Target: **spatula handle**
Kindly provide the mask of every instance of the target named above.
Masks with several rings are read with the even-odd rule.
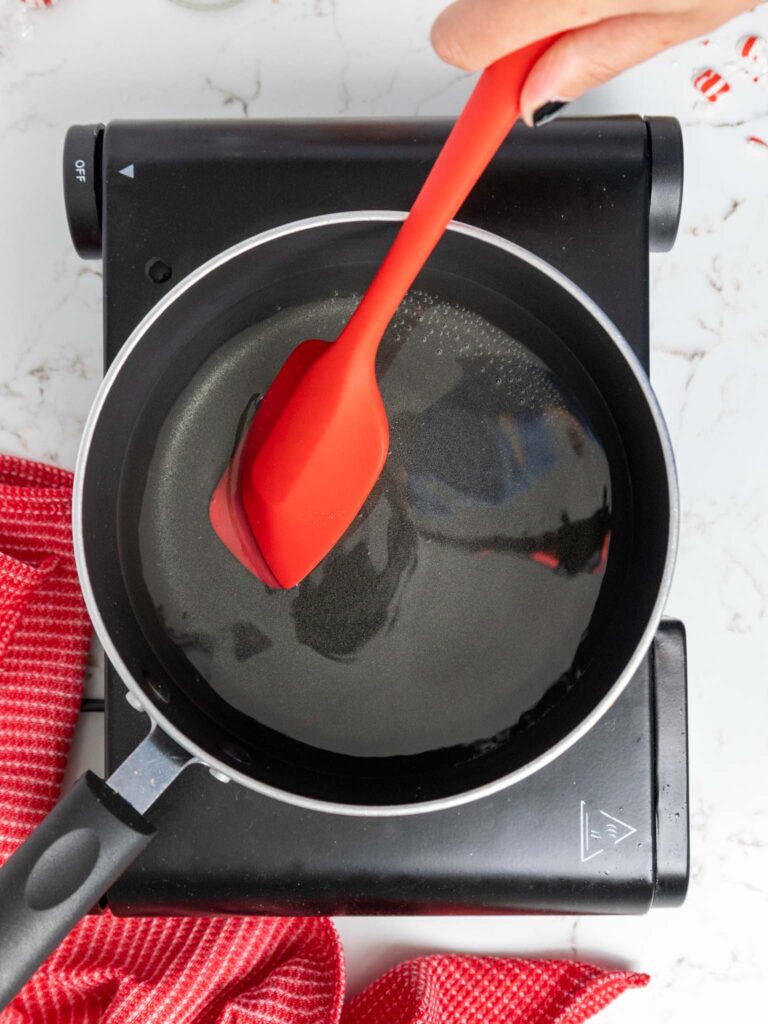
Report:
[[[520,94],[530,70],[557,37],[552,36],[538,41],[495,62],[483,72],[453,128],[383,262],[339,340],[362,350],[370,358],[375,352],[382,335],[400,303],[447,227],[518,118]]]

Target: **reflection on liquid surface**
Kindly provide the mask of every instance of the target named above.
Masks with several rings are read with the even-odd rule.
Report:
[[[238,563],[215,537],[207,519],[208,501],[231,452],[238,419],[255,392],[264,391],[292,346],[306,336],[334,337],[353,307],[352,299],[336,299],[283,311],[227,343],[204,365],[176,403],[157,440],[141,512],[140,537],[144,578],[164,627],[214,689],[231,704],[274,729],[325,749],[368,756],[414,753],[455,744],[481,744],[518,722],[564,674],[570,678],[581,641],[588,633],[604,575],[611,528],[611,474],[603,447],[590,428],[582,407],[537,357],[517,340],[474,313],[417,292],[406,301],[383,342],[379,360],[380,383],[391,425],[391,450],[383,475],[354,524],[321,566],[292,591],[269,590]]]

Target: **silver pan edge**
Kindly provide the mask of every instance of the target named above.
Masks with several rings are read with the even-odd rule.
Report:
[[[75,559],[86,606],[104,652],[133,697],[156,726],[190,754],[190,761],[204,764],[219,781],[234,781],[258,793],[304,809],[361,817],[390,817],[426,813],[455,807],[498,792],[537,772],[581,739],[613,705],[633,677],[654,638],[670,590],[677,552],[679,525],[679,492],[674,457],[666,423],[647,375],[626,339],[597,305],[579,287],[545,261],[512,242],[490,232],[459,222],[452,222],[447,229],[498,248],[531,265],[576,299],[612,340],[635,377],[651,413],[658,435],[666,469],[670,511],[665,561],[654,606],[645,629],[630,659],[607,694],[575,729],[546,752],[520,768],[485,785],[455,795],[418,804],[370,806],[338,803],[309,798],[273,787],[234,770],[188,739],[148,698],[119,655],[101,615],[89,577],[83,534],[83,485],[89,452],[101,413],[121,368],[146,332],[181,295],[215,269],[238,256],[284,236],[329,225],[362,222],[399,222],[408,215],[402,211],[346,211],[295,221],[244,240],[211,258],[182,280],[154,306],[129,336],[101,383],[86,420],[76,462],[73,498],[73,532]]]

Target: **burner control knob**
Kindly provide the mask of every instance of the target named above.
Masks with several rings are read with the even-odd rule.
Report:
[[[83,259],[100,259],[102,252],[101,211],[102,189],[101,172],[101,159],[104,124],[71,126],[65,138],[63,158],[63,173],[65,206],[70,233],[76,250]]]
[[[649,247],[651,252],[666,252],[672,248],[676,238],[680,219],[683,188],[684,162],[683,140],[680,123],[673,117],[654,117],[646,119],[650,151],[651,179],[649,206]]]

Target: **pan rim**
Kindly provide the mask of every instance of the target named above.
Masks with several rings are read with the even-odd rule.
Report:
[[[447,229],[506,252],[535,268],[576,299],[615,344],[636,379],[654,421],[666,470],[670,510],[665,560],[652,612],[634,651],[611,688],[577,726],[532,761],[499,778],[467,791],[419,803],[384,805],[347,804],[308,797],[272,786],[234,769],[189,739],[150,699],[125,665],[101,616],[99,604],[91,584],[84,541],[83,516],[85,467],[102,412],[120,370],[149,329],[179,297],[222,265],[244,253],[291,234],[339,224],[369,222],[400,222],[407,216],[406,212],[385,210],[342,211],[293,221],[246,238],[212,257],[180,281],[155,304],[129,335],[101,382],[85,422],[76,461],[72,513],[75,562],[85,604],[105,654],[127,688],[150,719],[151,727],[158,727],[191,755],[192,761],[205,765],[219,781],[234,781],[257,793],[303,809],[359,817],[400,817],[453,808],[499,792],[529,776],[549,764],[585,736],[617,700],[635,674],[656,633],[671,586],[678,545],[679,519],[679,493],[674,456],[666,423],[650,381],[633,350],[614,323],[584,291],[549,263],[508,239],[466,223],[452,220]]]

